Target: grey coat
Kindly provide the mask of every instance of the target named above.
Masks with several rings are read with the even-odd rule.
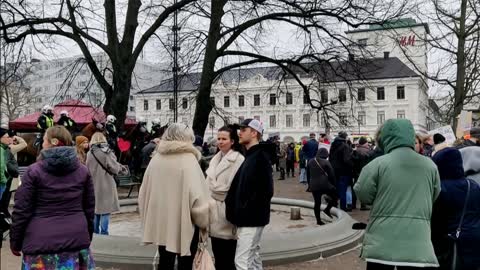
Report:
[[[480,184],[480,147],[476,146],[470,146],[462,148],[461,147],[460,151],[462,155],[464,171],[465,171],[466,178],[471,179],[475,181]]]
[[[95,206],[95,214],[109,214],[113,212],[119,211],[120,207],[119,206],[118,195],[115,181],[113,175],[117,175],[124,172],[124,167],[118,162],[112,150],[110,150],[107,144],[98,144],[92,145],[91,150],[87,153],[86,165],[89,170],[93,180],[96,201]],[[98,160],[98,162],[93,155],[93,153]],[[105,167],[109,172],[102,168]],[[103,165],[103,167],[99,163],[100,161]]]

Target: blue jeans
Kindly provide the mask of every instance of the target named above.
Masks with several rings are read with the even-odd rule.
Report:
[[[4,193],[6,189],[6,185],[4,184],[2,185],[0,185],[0,200],[2,198],[3,194]]]
[[[94,221],[94,233],[97,234],[107,235],[109,234],[108,229],[110,217],[110,214],[95,214]]]
[[[300,169],[299,182],[302,183],[307,183],[306,168],[302,168]]]
[[[340,200],[340,207],[342,210],[346,210],[347,206],[347,190],[351,183],[352,179],[352,177],[350,176],[340,176],[337,182],[337,188]]]

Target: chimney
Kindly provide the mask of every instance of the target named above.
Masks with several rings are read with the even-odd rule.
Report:
[[[391,52],[384,52],[384,59],[389,59],[389,53]]]
[[[354,54],[350,54],[352,53],[348,54],[348,60],[350,61],[354,61],[355,59],[355,58]]]

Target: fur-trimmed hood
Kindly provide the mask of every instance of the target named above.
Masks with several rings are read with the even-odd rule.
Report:
[[[157,152],[164,155],[174,154],[185,153],[191,153],[195,156],[197,160],[201,160],[202,156],[200,151],[196,149],[192,143],[176,141],[166,141],[162,140],[156,149]]]

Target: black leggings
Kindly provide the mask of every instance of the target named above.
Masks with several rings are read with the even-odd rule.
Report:
[[[199,237],[199,232],[198,228],[196,228],[191,244],[190,248],[191,256],[179,256],[179,254],[174,253],[167,251],[165,246],[158,246],[159,255],[159,259],[158,270],[174,270],[175,260],[178,256],[178,265],[177,270],[191,270],[193,266],[193,260],[196,253],[198,247]]]
[[[317,223],[321,223],[321,217],[320,213],[321,207],[321,198],[323,195],[327,195],[331,197],[331,199],[328,203],[326,208],[324,211],[328,213],[329,213],[330,209],[335,206],[337,205],[337,197],[335,193],[336,192],[328,192],[324,190],[319,190],[321,191],[313,191],[312,193],[314,200],[314,210],[315,216],[317,220]]]
[[[381,264],[377,263],[367,262],[367,266],[366,270],[395,270],[395,266]],[[437,269],[428,267],[427,268],[417,267],[399,266],[397,266],[396,269],[399,270],[422,270]]]
[[[237,241],[235,240],[229,240],[211,237],[212,249],[215,260],[215,268],[219,270],[236,270],[235,263],[235,256]]]
[[[289,175],[291,171],[292,177],[293,177],[295,173],[294,164],[294,160],[287,160],[286,163],[286,171],[287,175]]]

